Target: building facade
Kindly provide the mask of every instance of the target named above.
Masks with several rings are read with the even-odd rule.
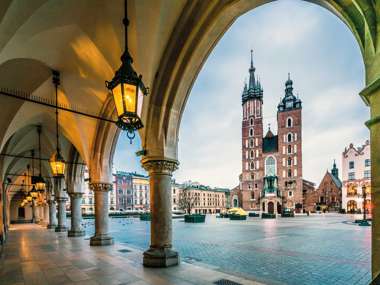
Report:
[[[370,146],[369,139],[362,146],[356,147],[351,143],[348,147],[346,147],[342,155],[342,177],[343,181],[342,194],[342,208],[348,213],[362,213],[364,209],[364,194],[366,194],[366,209],[367,213],[371,213],[372,206],[371,203],[371,169]]]
[[[334,160],[333,169],[332,167],[331,172],[327,171],[321,181],[317,189],[308,191],[305,191],[304,203],[304,207],[305,211],[315,212],[319,211],[328,212],[337,212],[341,210],[342,202],[342,183],[339,177],[339,172]]]
[[[181,184],[175,183],[172,184],[172,211],[184,211],[192,213],[207,214],[214,214],[218,213],[223,212],[230,208],[230,199],[229,194],[230,190],[225,188],[211,188],[196,182],[189,181]]]
[[[133,172],[116,171],[113,175],[114,179],[114,187],[116,195],[116,208],[118,211],[135,210],[141,210],[148,211],[150,206],[149,199],[150,201],[149,192],[149,177],[144,175]]]
[[[285,208],[301,211],[303,199],[302,190],[303,183],[302,176],[302,101],[293,94],[293,82],[289,75],[285,85],[285,93],[277,107],[277,123],[278,131],[275,135],[269,127],[265,135],[263,131],[263,89],[260,82],[255,75],[251,50],[251,64],[249,70],[249,84],[245,84],[242,96],[242,108],[243,112],[242,127],[242,172],[239,186],[240,206],[246,210],[259,210],[270,213],[279,213]]]
[[[95,196],[92,190],[90,189],[89,184],[89,173],[87,167],[84,172],[84,183],[82,183],[82,188],[81,193],[83,193],[81,204],[81,208],[82,214],[94,214],[95,212]],[[109,202],[109,210],[112,211],[116,210],[116,192],[114,186],[110,192],[109,190],[109,198],[108,196]],[[67,204],[68,210],[70,206],[70,205],[69,200]]]

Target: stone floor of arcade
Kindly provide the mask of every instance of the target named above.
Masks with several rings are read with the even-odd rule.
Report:
[[[68,238],[66,233],[56,233],[38,225],[28,224],[12,226],[8,243],[1,254],[0,267],[0,285],[10,285],[33,284],[37,285],[50,284],[71,284],[92,285],[96,284],[119,285],[125,284],[142,285],[149,284],[160,285],[211,284],[220,279],[227,279],[240,284],[262,284],[210,269],[183,262],[178,266],[162,269],[144,268],[142,264],[142,252],[117,243],[112,246],[98,247],[90,247],[87,239],[79,238]]]

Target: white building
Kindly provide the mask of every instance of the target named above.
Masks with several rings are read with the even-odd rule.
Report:
[[[369,139],[367,140],[363,146],[355,147],[351,143],[344,151],[342,155],[342,176],[343,180],[342,195],[342,207],[346,212],[353,213],[363,213],[363,187],[365,187],[367,204],[367,212],[371,213],[371,170],[370,147]]]

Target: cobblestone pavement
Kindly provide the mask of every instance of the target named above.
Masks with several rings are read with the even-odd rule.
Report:
[[[173,220],[174,246],[180,253],[182,260],[244,277],[251,278],[269,284],[289,284],[293,285],[304,284],[368,284],[371,278],[370,267],[371,227],[361,227],[349,222],[355,218],[348,215],[324,215],[305,217],[288,218],[273,220],[263,220],[259,218],[250,218],[246,221],[230,221],[226,219],[218,219],[213,216],[208,216],[205,224],[186,224],[180,220]],[[149,244],[149,228],[150,222],[142,222],[137,219],[112,219],[110,225],[111,231],[116,240],[129,246],[145,250]],[[89,236],[93,230],[92,221],[87,221],[86,231]]]

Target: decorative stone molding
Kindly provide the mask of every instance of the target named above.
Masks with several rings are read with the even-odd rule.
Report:
[[[111,191],[113,186],[112,185],[111,183],[106,183],[101,182],[97,183],[90,183],[90,189],[95,192],[107,192]]]
[[[83,193],[77,193],[79,192],[75,193],[68,193],[71,199],[73,199],[78,198],[78,199],[82,197],[83,195]]]
[[[179,162],[177,160],[169,159],[145,159],[147,160],[142,160],[142,165],[144,169],[150,173],[156,173],[167,174],[171,175],[174,171],[178,169]]]

